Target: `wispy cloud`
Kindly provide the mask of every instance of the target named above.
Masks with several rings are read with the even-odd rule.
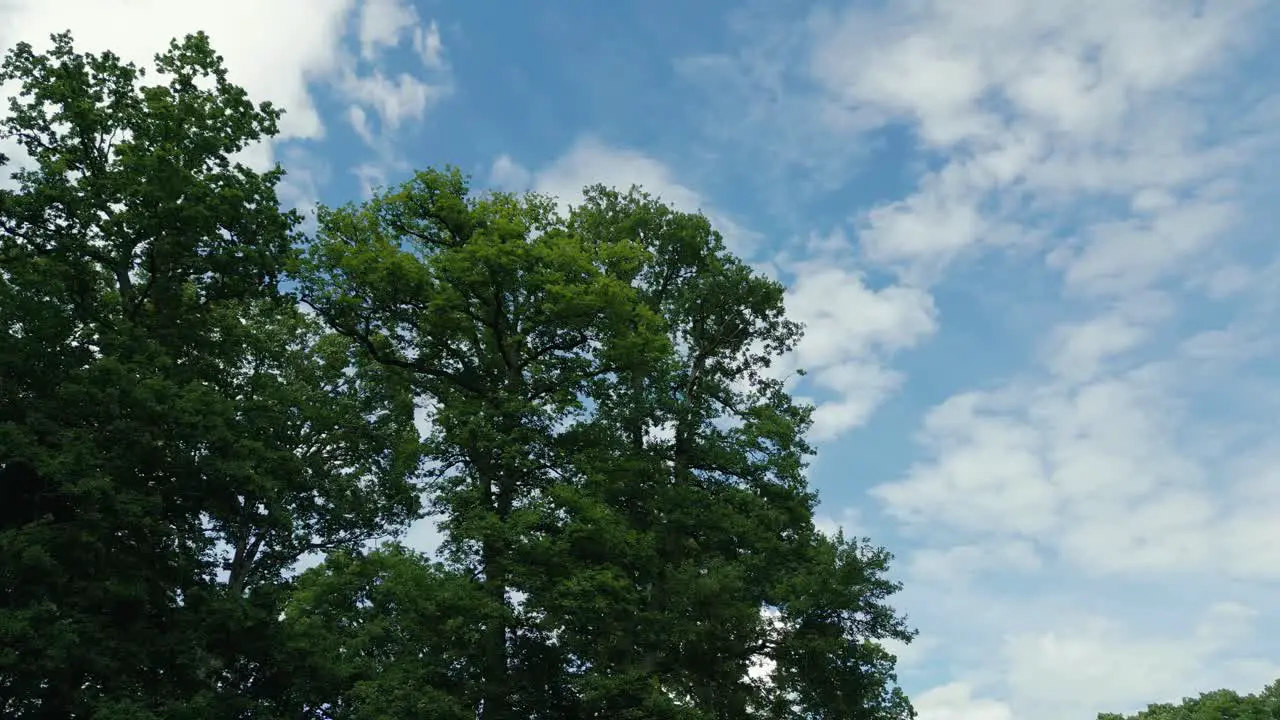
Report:
[[[430,109],[453,93],[453,78],[437,21],[423,21],[416,7],[405,0],[366,0],[359,9],[355,33],[358,40],[358,52],[344,54],[332,85],[338,96],[347,103],[345,113],[348,124],[374,156],[353,169],[368,195],[377,186],[386,185],[392,173],[406,173],[412,169],[398,148],[400,132],[405,125],[421,121]],[[419,62],[395,72],[385,70],[389,53],[403,47],[412,48]]]

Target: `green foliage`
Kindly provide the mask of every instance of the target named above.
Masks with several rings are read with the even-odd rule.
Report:
[[[263,679],[285,571],[304,552],[358,544],[414,516],[417,441],[407,387],[383,367],[360,362],[349,342],[302,315],[277,285],[282,270],[293,262],[296,216],[279,210],[274,188],[282,172],[256,173],[228,157],[275,131],[278,110],[252,104],[231,84],[203,34],[176,43],[156,59],[164,84],[143,85],[144,72],[113,56],[78,54],[63,34],[46,55],[19,44],[0,65],[0,79],[21,85],[0,131],[19,142],[35,162],[13,174],[17,187],[0,194],[0,499],[0,691],[5,717],[205,718],[239,711]]]
[[[319,233],[299,271],[301,295],[336,329],[362,346],[379,362],[414,373],[417,390],[435,404],[427,453],[435,466],[431,485],[432,510],[444,515],[450,566],[476,577],[484,602],[476,611],[487,619],[481,659],[486,717],[524,716],[544,710],[534,698],[520,711],[518,682],[508,668],[521,660],[511,654],[512,636],[523,625],[508,593],[522,588],[536,546],[527,539],[540,528],[555,526],[557,489],[566,485],[560,474],[570,470],[562,425],[581,414],[587,382],[611,372],[615,362],[608,353],[592,354],[589,347],[654,325],[625,282],[604,272],[602,264],[636,267],[640,249],[617,244],[598,247],[568,232],[545,198],[496,195],[478,201],[470,197],[459,173],[430,171],[366,204],[321,212]]]
[[[297,689],[301,703],[316,718],[473,718],[479,697],[479,679],[475,671],[483,618],[475,612],[485,602],[476,585],[467,578],[399,545],[388,545],[365,555],[342,552],[330,555],[324,564],[303,574],[285,612],[294,630],[289,641],[316,658]]]
[[[1197,698],[1187,698],[1180,704],[1155,704],[1131,716],[1109,713],[1098,714],[1099,720],[1280,720],[1280,680],[1270,684],[1259,693],[1242,696],[1232,691],[1222,690],[1202,694]]]

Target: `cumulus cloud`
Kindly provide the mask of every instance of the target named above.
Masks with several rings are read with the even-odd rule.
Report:
[[[929,690],[914,699],[913,703],[921,720],[1013,720],[1014,716],[1007,704],[995,700],[974,697],[974,688],[967,682],[953,682]]]
[[[872,288],[858,267],[803,260],[786,266],[793,278],[787,293],[787,308],[792,317],[806,326],[806,334],[795,351],[781,366],[783,373],[799,367],[810,374],[807,390],[825,391],[815,404],[813,438],[820,442],[834,439],[847,430],[864,424],[875,410],[904,380],[903,374],[888,365],[894,353],[917,345],[937,330],[937,310],[929,293],[909,285],[894,285]]]
[[[531,190],[557,198],[564,210],[581,200],[581,190],[590,185],[599,184],[625,191],[634,184],[684,212],[704,212],[724,236],[727,244],[738,253],[750,252],[758,238],[726,213],[718,209],[701,193],[680,181],[677,174],[661,160],[634,149],[608,145],[595,136],[587,135],[575,142],[560,156],[544,167],[532,172],[507,155],[500,155],[490,167],[489,182],[497,188],[512,191]]]
[[[976,576],[987,571],[1007,571],[1011,569],[1024,572],[1036,571],[1043,567],[1042,559],[1034,543],[1022,538],[1008,539],[957,545],[941,548],[926,548],[911,554],[906,574],[914,581],[940,586],[968,583]]]
[[[24,40],[39,47],[47,44],[48,35],[70,29],[80,47],[93,51],[112,50],[126,59],[145,65],[175,37],[202,30],[209,34],[216,49],[225,57],[234,81],[244,86],[253,97],[273,102],[290,110],[282,122],[283,138],[318,138],[325,129],[307,84],[313,79],[335,71],[340,61],[340,43],[353,2],[349,0],[289,0],[265,4],[234,0],[218,3],[180,2],[149,0],[127,3],[86,0],[17,0],[0,7],[0,46],[7,47]],[[291,29],[286,33],[279,32],[283,26]]]
[[[154,0],[126,3],[85,0],[19,0],[0,6],[0,47],[7,48],[23,40],[39,48],[48,46],[48,35],[70,29],[79,49],[96,52],[111,50],[126,59],[147,67],[156,53],[164,50],[171,39],[202,30],[209,34],[216,50],[225,57],[232,80],[245,88],[256,101],[268,100],[288,111],[281,121],[280,141],[321,139],[326,131],[309,84],[340,69],[341,45],[352,3],[348,0],[286,0],[265,5],[237,0],[219,3],[169,2]],[[266,168],[276,159],[274,144],[262,143],[245,156],[255,167]],[[280,33],[280,27],[292,28],[289,33]],[[298,190],[305,190],[305,180]]]
[[[400,135],[404,127],[422,120],[428,111],[454,92],[452,77],[437,20],[425,21],[410,0],[363,0],[357,12],[355,27],[358,51],[344,53],[329,85],[346,104],[345,116],[350,127],[372,153],[371,158],[352,169],[367,195],[387,183],[393,173],[407,173],[412,169],[398,150]],[[413,50],[419,61],[393,74],[384,69],[390,54],[407,47]]]
[[[305,209],[316,200],[317,182],[327,177],[329,172],[312,172],[321,161],[303,156],[305,144],[282,155],[278,147],[288,141],[319,141],[331,131],[317,109],[316,90],[322,87],[336,92],[348,104],[346,115],[353,129],[373,148],[375,157],[356,170],[372,182],[383,178],[394,162],[394,133],[407,121],[421,119],[432,104],[447,96],[452,86],[438,27],[434,21],[425,22],[406,0],[284,0],[265,4],[236,0],[214,3],[184,1],[142,0],[128,3],[85,0],[16,0],[0,6],[0,47],[7,48],[22,40],[44,47],[50,34],[71,29],[79,49],[96,52],[110,50],[145,67],[174,38],[198,31],[207,32],[216,50],[224,56],[232,80],[245,88],[256,101],[267,100],[286,110],[276,141],[257,145],[245,152],[242,160],[262,170],[279,159],[288,159],[291,172],[283,192]],[[425,77],[408,71],[388,76],[382,65],[387,52],[403,44],[413,48],[422,60]]]
[[[853,507],[847,507],[833,515],[827,514],[819,514],[814,520],[816,529],[831,537],[842,532],[846,540],[864,536],[865,532],[864,522],[858,509]]]
[[[1154,702],[1175,702],[1199,688],[1212,689],[1213,683],[1234,684],[1242,681],[1258,688],[1273,680],[1280,669],[1274,662],[1237,653],[1232,646],[1252,632],[1256,610],[1234,602],[1218,602],[1207,608],[1194,626],[1176,634],[1153,636],[1138,634],[1120,624],[1101,618],[1086,618],[1046,632],[1009,635],[1004,639],[1001,651],[1009,669],[1004,680],[1014,708],[1052,708],[1052,717],[1082,717],[1097,713],[1099,707],[1132,713]]]
[[[950,718],[1047,718],[1053,720],[1096,716],[1100,711],[1132,713],[1152,703],[1177,702],[1183,697],[1226,686],[1251,693],[1280,675],[1280,662],[1248,648],[1250,637],[1261,631],[1259,609],[1236,601],[1217,601],[1178,616],[1185,624],[1157,629],[1060,604],[1049,617],[1019,617],[1012,604],[997,603],[995,611],[1013,618],[1006,631],[986,624],[981,613],[974,615],[994,636],[961,654],[939,642],[928,649],[931,657],[949,649],[948,680],[913,693],[912,698],[921,720],[946,720]],[[1150,608],[1149,614],[1161,613],[1164,609]],[[915,672],[909,662],[905,670]]]

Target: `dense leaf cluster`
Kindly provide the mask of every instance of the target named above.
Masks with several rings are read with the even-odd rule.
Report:
[[[1280,717],[1280,680],[1270,684],[1259,693],[1243,695],[1227,690],[1205,693],[1195,698],[1187,698],[1181,703],[1176,705],[1169,703],[1151,705],[1146,709],[1131,716],[1109,713],[1100,714],[1097,720],[1275,720]]]
[[[769,365],[798,342],[801,329],[785,316],[782,287],[735,258],[703,216],[676,211],[638,190],[587,189],[583,203],[563,214],[548,197],[474,192],[456,170],[429,170],[362,203],[321,210],[315,237],[301,237],[296,214],[281,210],[276,194],[282,171],[255,172],[234,158],[275,131],[280,110],[249,102],[202,35],[189,36],[156,58],[160,83],[111,54],[81,54],[63,34],[46,54],[21,44],[4,59],[0,79],[20,86],[0,129],[32,158],[0,194],[0,714],[8,718],[409,718],[898,719],[913,716],[881,640],[909,641],[913,634],[892,607],[885,550],[814,530],[815,496],[805,481],[809,408],[793,401]],[[383,541],[424,515],[438,518],[445,540],[438,559]],[[291,569],[311,555],[324,561],[299,575]]]

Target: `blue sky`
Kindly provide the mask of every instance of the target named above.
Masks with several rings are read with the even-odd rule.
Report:
[[[638,184],[680,206],[707,212],[745,256],[789,285],[791,312],[811,330],[791,361],[812,373],[796,391],[818,402],[820,454],[812,469],[826,525],[870,536],[896,553],[902,604],[922,633],[902,654],[901,676],[924,720],[1057,720],[1132,709],[1222,686],[1251,691],[1280,676],[1280,453],[1277,368],[1280,249],[1275,240],[1280,124],[1280,49],[1265,46],[1280,24],[1280,8],[1263,0],[1020,0],[737,3],[719,1],[414,3],[409,0],[176,1],[20,0],[0,6],[0,46],[70,27],[83,45],[144,61],[175,35],[204,28],[227,58],[234,80],[289,109],[282,139],[252,151],[250,161],[281,160],[290,171],[288,198],[301,205],[358,199],[372,183],[396,182],[412,168],[452,162],[473,174],[478,185],[556,193],[568,202],[585,183]]]

